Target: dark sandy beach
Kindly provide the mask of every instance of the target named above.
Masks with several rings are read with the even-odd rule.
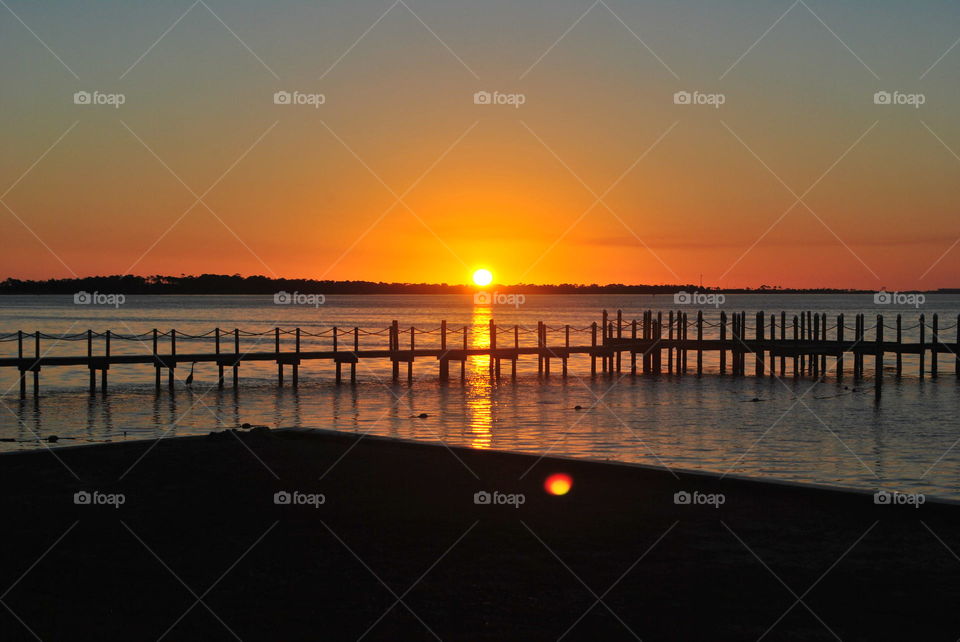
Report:
[[[276,431],[68,448],[0,456],[3,497],[0,639],[315,640],[319,639],[584,640],[956,640],[960,634],[960,558],[960,507],[928,500],[922,507],[875,505],[871,494],[773,484],[636,467],[543,458],[302,431]],[[544,492],[543,479],[558,471],[574,477],[573,491],[561,498]],[[523,493],[521,506],[474,504],[475,492]],[[677,491],[724,495],[722,506],[674,504]],[[323,505],[274,503],[278,491],[325,496]],[[79,491],[91,493],[91,505],[73,503]]]

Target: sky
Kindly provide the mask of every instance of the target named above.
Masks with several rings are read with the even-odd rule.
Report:
[[[699,283],[713,287],[849,287],[900,290],[960,287],[960,121],[960,4],[946,1],[624,1],[343,0],[335,2],[220,0],[75,2],[8,0],[0,10],[0,234],[0,278],[42,278],[114,274],[232,273],[325,279],[464,283],[478,266],[490,268],[498,283]]]

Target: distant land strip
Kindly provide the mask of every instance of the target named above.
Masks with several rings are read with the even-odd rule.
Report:
[[[160,276],[109,275],[78,278],[35,280],[6,279],[0,283],[0,294],[73,294],[81,291],[106,293],[172,295],[226,295],[230,294],[267,295],[281,291],[330,295],[343,294],[470,294],[477,291],[476,286],[462,284],[432,283],[395,283],[352,280],[346,281],[272,278],[259,275],[244,276],[236,275],[203,274],[199,275]],[[547,284],[522,284],[488,286],[502,293],[543,294],[671,294],[679,292],[722,292],[728,294],[785,294],[808,293],[823,294],[868,293],[874,290],[826,288],[786,288],[763,285],[756,288],[726,288],[702,287],[691,284]],[[960,288],[943,288],[923,292],[960,294]]]

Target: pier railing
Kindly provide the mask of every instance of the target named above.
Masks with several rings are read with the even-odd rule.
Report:
[[[867,377],[867,359],[873,358],[875,390],[880,394],[887,354],[894,359],[896,377],[903,374],[903,355],[917,355],[919,377],[938,377],[942,359],[953,361],[955,375],[960,376],[960,314],[950,325],[941,325],[939,315],[919,314],[915,323],[906,324],[900,313],[892,321],[859,313],[848,319],[841,313],[831,320],[822,312],[754,314],[721,311],[715,321],[706,320],[703,312],[646,310],[637,318],[625,319],[622,311],[602,313],[601,320],[585,326],[551,325],[541,321],[534,326],[498,325],[492,318],[486,326],[448,326],[446,320],[431,328],[401,327],[398,321],[379,329],[332,327],[324,329],[279,328],[263,331],[213,329],[201,334],[153,330],[139,334],[104,331],[60,335],[19,331],[0,335],[0,344],[16,342],[16,356],[0,356],[0,367],[18,368],[21,398],[26,396],[28,373],[32,375],[34,395],[39,395],[39,377],[43,368],[74,366],[88,368],[90,393],[96,393],[98,372],[101,392],[107,392],[108,373],[112,365],[149,364],[155,368],[155,388],[161,390],[164,369],[169,387],[175,388],[178,364],[216,363],[219,387],[224,387],[225,369],[230,368],[234,387],[239,386],[239,367],[244,362],[275,362],[279,386],[285,383],[285,366],[290,368],[292,386],[298,386],[300,364],[313,360],[333,362],[336,383],[343,382],[343,366],[348,365],[351,384],[356,382],[357,364],[362,360],[389,360],[395,382],[404,363],[411,381],[415,360],[437,360],[440,381],[448,381],[450,362],[460,364],[461,378],[465,378],[467,358],[488,356],[490,375],[499,378],[503,361],[509,362],[511,377],[516,378],[518,359],[537,356],[539,376],[550,376],[552,362],[559,359],[562,376],[568,375],[568,361],[573,354],[589,356],[591,376],[621,373],[628,368],[628,374],[703,374],[706,353],[718,353],[720,375],[745,376],[752,365],[753,375],[826,377],[832,373],[838,378],[846,376],[845,359],[850,357],[854,379]],[[50,355],[51,347],[71,343],[86,344],[84,354]],[[114,350],[117,341],[129,345],[129,350]],[[192,349],[201,342],[207,351]]]

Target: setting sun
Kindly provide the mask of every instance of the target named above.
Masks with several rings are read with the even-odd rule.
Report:
[[[473,280],[476,285],[481,286],[487,286],[492,282],[493,278],[491,271],[484,269],[477,269],[473,274]]]

